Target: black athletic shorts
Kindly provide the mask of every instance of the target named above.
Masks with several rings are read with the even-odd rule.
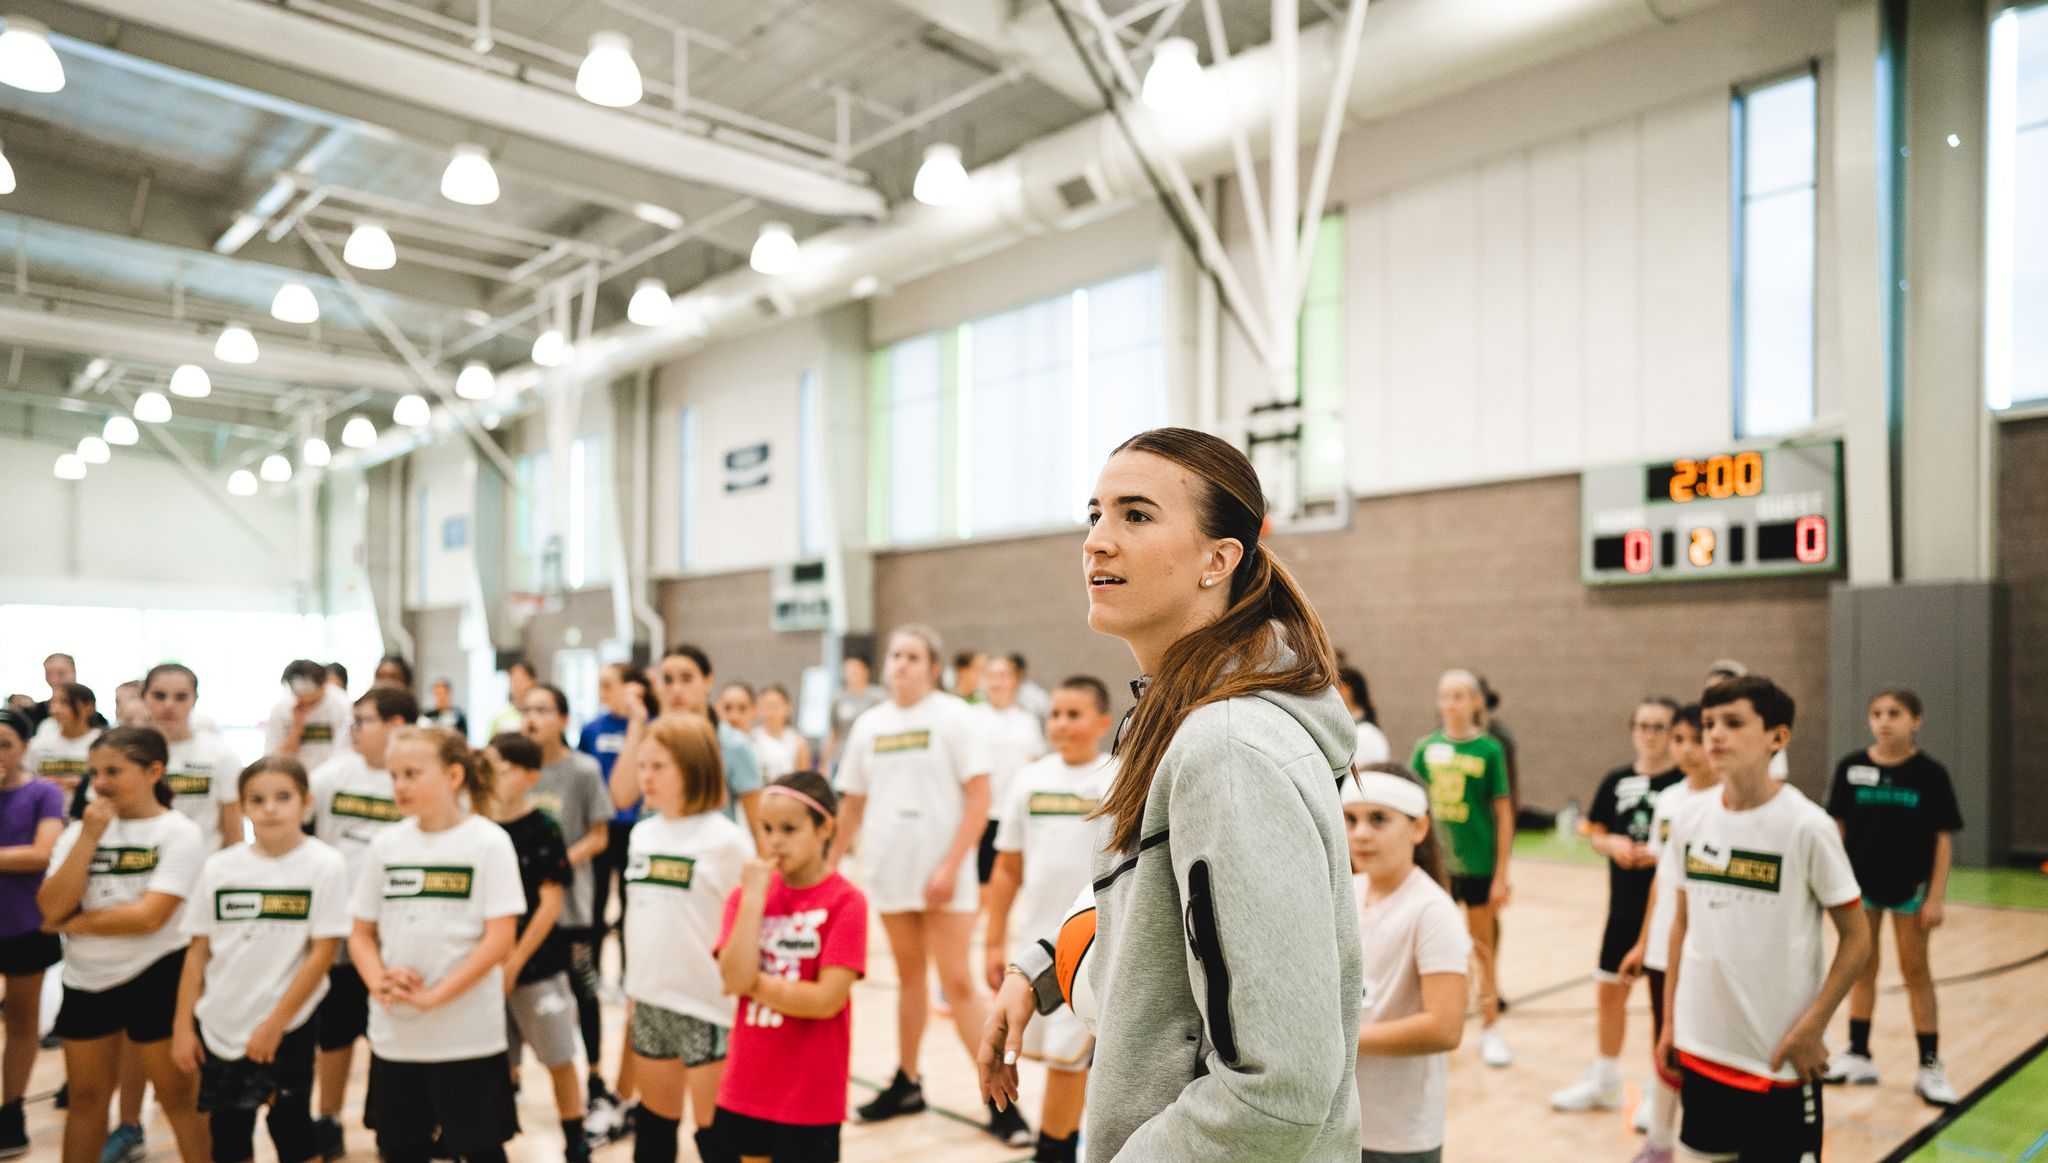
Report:
[[[1450,877],[1450,894],[1458,903],[1468,906],[1483,906],[1489,904],[1493,875],[1477,876],[1454,875]]]
[[[179,983],[184,959],[183,949],[164,956],[126,982],[101,991],[86,991],[64,986],[62,1006],[52,1033],[63,1040],[88,1041],[124,1032],[135,1043],[153,1043],[169,1037],[174,1025]]]
[[[0,975],[6,977],[41,974],[60,961],[62,957],[61,939],[57,934],[32,931],[0,939]]]
[[[318,1049],[323,1052],[347,1049],[359,1038],[365,1036],[370,1002],[366,985],[351,963],[338,962],[329,970],[329,990],[317,1008],[313,1021],[316,1028]]]
[[[1633,914],[1611,909],[1606,919],[1597,965],[1596,979],[1603,982],[1618,982],[1621,963],[1642,932],[1643,913],[1637,910]]]
[[[435,1063],[395,1062],[372,1056],[365,1105],[365,1124],[375,1126],[379,1150],[392,1159],[425,1158],[437,1140],[454,1158],[490,1154],[518,1133],[515,1096],[504,1052],[473,1059]]]
[[[978,882],[983,885],[988,884],[991,879],[997,855],[995,841],[999,825],[997,820],[990,819],[986,826],[980,840],[977,857]]]
[[[196,1108],[203,1113],[240,1110],[255,1110],[267,1104],[273,1096],[293,1096],[302,1104],[310,1102],[314,1080],[316,1025],[311,1019],[282,1037],[271,1063],[259,1063],[246,1058],[220,1059],[208,1051],[201,1066]]]
[[[1822,1084],[1814,1083],[1770,1087],[1762,1092],[1744,1089],[1710,1077],[1689,1065],[1682,1066],[1681,1100],[1683,1113],[1680,1141],[1686,1151],[1710,1160],[1738,1160],[1742,1163],[1795,1163],[1820,1157],[1823,1138]]]
[[[720,1106],[716,1111],[714,1124],[726,1148],[742,1157],[769,1157],[776,1163],[838,1163],[840,1156],[840,1125],[797,1125],[778,1123],[738,1114]]]

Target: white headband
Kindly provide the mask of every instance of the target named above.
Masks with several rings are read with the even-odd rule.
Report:
[[[1353,773],[1341,786],[1340,805],[1369,804],[1390,807],[1412,818],[1420,818],[1428,814],[1429,801],[1426,789],[1403,778],[1382,772]]]

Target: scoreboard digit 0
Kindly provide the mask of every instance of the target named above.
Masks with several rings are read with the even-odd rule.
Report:
[[[1837,572],[1842,564],[1841,443],[1827,441],[1743,449],[1634,465],[1590,469],[1582,474],[1582,578],[1589,585]]]

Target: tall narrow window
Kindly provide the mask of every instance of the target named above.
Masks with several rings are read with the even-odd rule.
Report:
[[[1813,423],[1815,408],[1817,85],[1811,73],[1737,92],[1733,105],[1735,220],[1735,435],[1745,438],[1799,430]]]
[[[1987,150],[1987,185],[1985,367],[1987,404],[1995,408],[2048,400],[2048,329],[2039,324],[2048,317],[2048,3],[2006,9],[1992,22]]]
[[[899,543],[934,540],[942,533],[944,464],[943,391],[946,372],[942,336],[933,334],[899,343],[890,351],[888,388],[889,414],[889,529],[891,538]]]
[[[413,540],[416,556],[416,584],[415,605],[427,606],[431,601],[430,578],[430,557],[439,547],[432,525],[429,487],[422,485],[417,490],[416,534]]]
[[[1308,273],[1307,293],[1301,311],[1298,334],[1298,399],[1303,411],[1301,446],[1298,451],[1299,487],[1303,499],[1321,500],[1338,496],[1344,484],[1343,406],[1345,395],[1344,267],[1345,235],[1342,215],[1330,214],[1320,223]]]
[[[808,560],[826,553],[828,539],[825,440],[818,378],[814,370],[806,370],[799,381],[798,390],[799,555]]]
[[[678,569],[683,570],[693,569],[696,559],[695,536],[698,522],[699,466],[698,411],[693,406],[682,409],[679,427],[679,512]]]

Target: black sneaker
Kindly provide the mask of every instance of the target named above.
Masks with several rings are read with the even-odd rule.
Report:
[[[999,1110],[992,1101],[987,1104],[990,1118],[985,1128],[990,1135],[1012,1147],[1028,1147],[1034,1144],[1034,1134],[1013,1103]]]
[[[68,1110],[68,1082],[60,1086],[54,1097],[54,1107],[58,1110]]]
[[[18,1099],[0,1106],[0,1159],[12,1159],[25,1154],[29,1148],[29,1141],[26,1134],[22,1101]]]
[[[881,1092],[875,1099],[856,1109],[857,1121],[864,1123],[874,1123],[901,1116],[923,1112],[926,1105],[920,1084],[912,1080],[899,1068],[888,1088]]]
[[[338,1120],[330,1116],[321,1116],[314,1119],[312,1129],[314,1144],[320,1157],[327,1163],[335,1163],[345,1157],[346,1151],[343,1140],[343,1132]]]

